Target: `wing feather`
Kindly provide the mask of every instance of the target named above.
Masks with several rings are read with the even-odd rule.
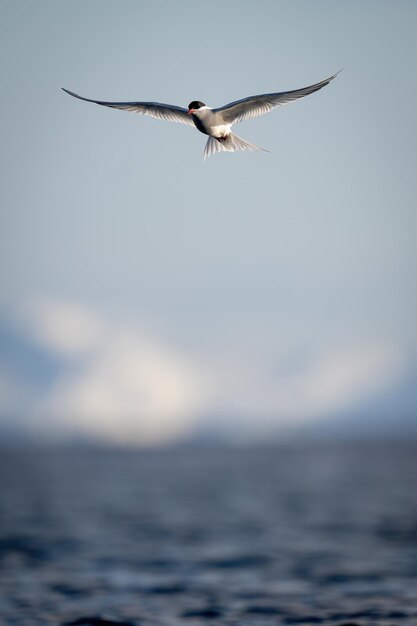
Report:
[[[66,89],[62,88],[65,92],[74,97],[84,101],[91,102],[104,106],[137,113],[168,121],[181,123],[194,126],[192,118],[187,113],[187,109],[173,105],[151,102],[112,102],[102,101],[85,98],[77,94]]]
[[[277,107],[311,94],[321,89],[334,79],[338,73],[318,83],[296,90],[251,96],[228,104],[213,110],[220,113],[225,123],[233,124],[265,114]]]

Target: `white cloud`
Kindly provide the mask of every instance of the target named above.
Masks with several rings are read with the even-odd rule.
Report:
[[[109,331],[108,324],[102,319],[86,308],[74,303],[66,302],[49,301],[44,299],[35,299],[30,302],[28,307],[22,307],[21,314],[29,328],[32,338],[45,347],[50,348],[53,352],[67,356],[74,356],[86,354],[98,348],[105,339],[106,335]]]
[[[126,443],[141,443],[150,444],[172,440],[184,434],[201,412],[205,410],[210,393],[207,374],[197,363],[178,349],[164,345],[159,341],[146,335],[135,327],[128,328],[105,320],[88,309],[78,305],[43,301],[37,304],[30,326],[35,339],[49,350],[70,360],[71,368],[60,377],[37,405],[35,412],[56,434],[70,432]]]
[[[306,382],[305,394],[309,399],[314,413],[328,412],[353,406],[362,400],[395,383],[403,368],[403,364],[401,356],[396,348],[387,344],[373,343],[374,344],[365,343],[325,355],[319,358]]]
[[[193,363],[177,352],[163,347],[156,342],[142,337],[134,332],[117,330],[108,337],[104,346],[87,361],[73,376],[67,377],[58,382],[44,401],[40,411],[51,416],[63,416],[70,419],[74,428],[88,434],[125,443],[136,442],[149,444],[174,439],[183,434],[192,424],[195,417],[205,406],[207,392],[203,378]]]
[[[29,307],[32,316],[25,315],[25,333],[44,349],[63,360],[67,366],[40,391],[30,395],[30,385],[10,377],[6,366],[0,378],[0,407],[30,407],[32,422],[38,430],[54,436],[81,435],[123,443],[151,444],[175,441],[215,416],[219,421],[212,427],[235,436],[263,436],[329,416],[337,415],[377,399],[380,392],[395,385],[406,370],[405,356],[394,346],[378,342],[365,342],[329,348],[320,346],[308,356],[293,343],[258,348],[251,338],[242,336],[238,346],[228,345],[228,350],[211,348],[190,354],[151,335],[135,324],[124,324],[112,321],[79,304],[36,300]],[[29,396],[25,401],[17,400],[16,389]],[[294,361],[294,353],[300,357]]]
[[[218,407],[228,414],[235,415],[242,419],[250,432],[264,431],[269,428],[295,426],[333,415],[337,418],[337,414],[356,407],[362,403],[375,398],[380,391],[395,385],[404,371],[404,359],[396,347],[384,344],[364,342],[357,345],[319,352],[307,362],[301,362],[288,373],[284,362],[280,363],[278,354],[276,362],[259,362],[235,363],[233,367],[229,365],[223,377],[225,383],[218,401]]]

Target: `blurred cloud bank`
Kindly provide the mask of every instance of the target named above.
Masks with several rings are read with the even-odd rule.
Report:
[[[300,434],[305,426],[319,423],[328,416],[334,418],[380,402],[380,398],[395,393],[410,370],[407,354],[396,346],[373,342],[319,349],[288,367],[285,355],[276,354],[273,360],[248,357],[240,361],[228,352],[192,354],[179,346],[169,345],[158,337],[153,337],[140,326],[111,320],[91,308],[76,302],[36,299],[19,308],[9,323],[9,338],[13,325],[14,341],[20,344],[20,363],[16,361],[17,348],[11,346],[14,363],[3,357],[0,361],[0,413],[8,427],[9,436],[19,434],[37,440],[61,441],[68,439],[144,445],[163,444],[192,439],[203,439],[210,435],[240,441]],[[25,371],[24,364],[30,350],[39,350],[34,371]],[[13,428],[9,416],[18,416],[19,430]]]
[[[29,390],[31,381],[14,379],[7,372],[7,363],[3,364],[5,397],[3,408],[15,413],[26,412],[43,434],[50,437],[75,436],[127,443],[149,444],[168,441],[184,434],[194,418],[206,404],[207,391],[196,363],[176,350],[145,335],[137,328],[110,322],[91,310],[73,303],[33,301],[24,309],[32,313],[18,315],[20,331],[28,342],[38,347],[42,352],[56,360],[57,377],[39,390],[34,401],[19,409],[19,399],[14,393],[14,401],[7,397],[7,387]]]

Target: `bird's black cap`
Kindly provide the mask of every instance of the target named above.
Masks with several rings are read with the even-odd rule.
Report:
[[[200,101],[193,101],[188,105],[188,109],[198,109],[204,106],[206,106],[205,103],[204,103]]]

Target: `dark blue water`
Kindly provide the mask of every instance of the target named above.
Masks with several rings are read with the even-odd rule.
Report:
[[[104,618],[144,626],[208,625],[265,626],[285,624],[417,625],[417,442],[390,444],[311,445],[296,448],[194,449],[155,451],[103,451],[96,450],[2,451],[0,458],[0,623],[24,626],[90,622],[83,618],[95,616],[99,625]]]

